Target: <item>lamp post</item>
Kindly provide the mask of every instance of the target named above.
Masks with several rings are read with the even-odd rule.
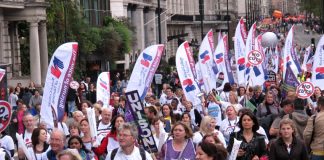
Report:
[[[200,18],[201,32],[201,39],[203,40],[204,37],[203,32],[203,26],[204,12],[204,8],[203,3],[204,5],[204,0],[199,0],[199,6]]]
[[[67,28],[67,23],[66,16],[67,18],[66,11],[66,0],[64,0],[64,2],[62,3],[64,3],[63,7],[64,13],[64,42],[67,42],[67,30],[66,32]]]
[[[158,14],[158,35],[159,39],[157,40],[159,40],[159,44],[163,43],[162,42],[161,33],[161,16],[160,18],[161,11],[160,4],[160,0],[156,0],[158,1],[158,12],[157,10]]]

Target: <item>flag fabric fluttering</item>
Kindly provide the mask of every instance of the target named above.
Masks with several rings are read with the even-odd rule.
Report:
[[[297,78],[297,76],[301,71],[301,69],[298,58],[295,52],[294,45],[293,36],[294,38],[294,25],[293,25],[288,33],[287,37],[286,38],[284,49],[283,54],[284,52],[283,67],[283,76],[284,78],[287,70],[286,68],[288,66],[285,64],[288,64],[295,75]]]
[[[216,76],[219,71],[213,59],[214,45],[213,36],[213,32],[211,29],[206,35],[203,40],[200,46],[199,51],[198,59],[198,63],[200,63],[199,68],[200,66],[200,70],[202,73],[204,84],[205,90],[208,94],[212,89],[216,89]]]
[[[233,76],[231,72],[231,69],[226,66],[226,63],[230,63],[225,59],[228,59],[227,39],[227,35],[223,35],[225,36],[221,39],[219,41],[214,53],[214,60],[216,64],[219,71],[217,75],[216,76],[216,90],[223,90],[223,88],[224,84],[228,82],[233,83],[234,81]]]
[[[246,61],[245,60],[246,55],[245,52],[245,43],[246,31],[244,22],[243,18],[241,18],[236,28],[234,42],[235,57],[236,65],[236,72],[238,80],[239,81],[237,81],[239,85],[244,85],[246,84],[245,79]]]
[[[312,82],[314,86],[316,86],[320,87],[321,90],[324,90],[324,55],[324,37],[323,35],[317,45],[314,57],[314,60],[312,70],[312,75],[311,82]]]
[[[137,90],[138,90],[139,95],[141,96],[141,100],[143,100],[150,86],[154,76],[155,72],[159,65],[162,54],[164,49],[164,45],[163,44],[159,44],[157,45],[153,45],[148,47],[142,51],[137,60],[134,67],[130,78],[126,89],[126,92]]]
[[[194,78],[194,75],[190,67],[190,60],[189,62],[190,57],[188,56],[192,56],[189,45],[190,44],[186,41],[180,45],[177,50],[176,55],[176,66],[180,81],[186,98],[192,102],[194,106],[196,106],[201,105],[201,101],[198,96],[201,93],[197,83]]]
[[[47,72],[42,101],[40,114],[41,118],[48,126],[50,128],[56,127],[55,124],[62,121],[64,116],[65,110],[65,103],[68,92],[72,78],[75,66],[78,50],[78,43],[74,42],[70,42],[60,45],[56,50],[51,58]]]

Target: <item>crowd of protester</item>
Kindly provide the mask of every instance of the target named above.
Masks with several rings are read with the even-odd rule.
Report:
[[[200,109],[192,104],[191,100],[186,98],[174,72],[171,83],[164,83],[160,92],[155,93],[151,87],[147,93],[143,102],[146,116],[151,128],[158,152],[149,154],[138,140],[139,134],[137,126],[125,121],[126,104],[125,89],[127,85],[127,80],[114,79],[111,88],[111,94],[110,107],[102,107],[102,102],[96,102],[96,87],[89,77],[80,82],[80,86],[76,91],[70,87],[66,102],[66,113],[63,121],[59,123],[57,128],[50,129],[46,123],[41,120],[40,113],[42,98],[42,88],[37,88],[32,82],[27,88],[18,83],[15,88],[10,86],[8,100],[13,109],[11,123],[0,136],[1,153],[5,153],[3,159],[12,159],[15,155],[20,159],[27,159],[31,156],[33,160],[60,160],[71,159],[75,160],[146,159],[170,160],[175,159],[224,160],[229,157],[233,148],[234,139],[242,141],[237,154],[237,160],[285,160],[289,159],[300,160],[312,159],[313,160],[324,159],[324,132],[321,128],[324,124],[324,98],[319,87],[315,87],[315,92],[310,98],[304,99],[298,98],[294,90],[288,90],[284,98],[280,86],[280,79],[276,84],[266,87],[262,86],[248,87],[225,83],[223,90],[214,90],[209,93],[205,93],[200,97],[202,102]],[[90,131],[90,124],[87,118],[86,109],[90,107],[96,110],[97,126],[97,140],[99,144],[94,143]],[[15,133],[21,134],[28,151],[28,156],[23,150],[16,138]],[[256,109],[247,106],[247,102],[251,103]]]

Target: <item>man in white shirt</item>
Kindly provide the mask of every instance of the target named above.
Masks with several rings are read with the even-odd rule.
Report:
[[[25,127],[25,130],[22,136],[23,139],[27,148],[32,147],[32,141],[31,139],[32,133],[35,127],[35,122],[34,118],[29,112],[25,112],[23,118],[23,123]],[[18,145],[18,156],[20,159],[25,157],[25,155],[21,148],[22,147]]]
[[[97,137],[99,141],[100,143],[105,136],[106,138],[106,135],[110,132],[111,128],[111,121],[112,113],[111,109],[104,107],[101,112],[101,117],[103,118],[99,121],[97,129],[98,137]]]
[[[115,149],[111,152],[109,152],[106,158],[106,160],[117,160],[121,159],[126,160],[152,160],[152,158],[149,153],[135,146],[136,141],[138,137],[138,133],[137,126],[127,123],[123,123],[118,129],[118,140],[120,147]]]
[[[172,99],[174,98],[174,93],[173,95],[172,88],[170,87],[168,88],[167,88],[165,92],[165,96],[161,96],[160,99],[160,103],[162,107],[164,104],[171,104]]]

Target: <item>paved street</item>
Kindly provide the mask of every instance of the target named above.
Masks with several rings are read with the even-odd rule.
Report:
[[[307,46],[311,44],[311,38],[315,38],[315,42],[317,43],[318,42],[321,35],[320,34],[309,32],[311,33],[307,34],[304,31],[305,27],[301,24],[297,24],[296,26],[295,35],[295,42],[300,45],[303,46]]]

